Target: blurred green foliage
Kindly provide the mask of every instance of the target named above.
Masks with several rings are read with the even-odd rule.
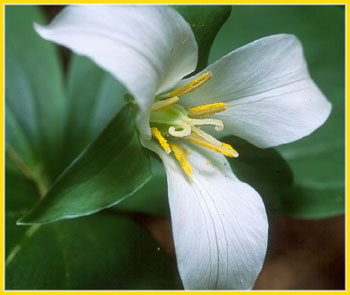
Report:
[[[63,139],[66,98],[64,91],[61,64],[56,55],[54,45],[44,41],[33,31],[33,19],[43,22],[43,17],[38,9],[28,6],[14,6],[8,5],[6,9],[6,32],[5,47],[6,53],[5,64],[6,86],[6,144],[16,153],[38,181],[46,183],[55,179],[62,170],[61,161]]]

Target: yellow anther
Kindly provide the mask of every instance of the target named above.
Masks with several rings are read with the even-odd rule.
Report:
[[[184,171],[190,176],[192,176],[192,168],[187,158],[185,151],[177,144],[170,144],[170,146],[175,155],[176,158],[180,163]]]
[[[155,127],[152,127],[151,130],[154,135],[163,149],[165,150],[167,154],[170,154],[171,150],[169,144],[168,144],[166,139],[162,136],[161,132]]]
[[[178,96],[184,95],[193,91],[198,88],[204,84],[212,78],[212,72],[209,72],[205,73],[197,79],[193,80],[185,86],[173,91],[168,95],[172,96],[170,97],[180,95]]]
[[[208,159],[205,164],[208,165],[210,164],[210,161]]]
[[[210,149],[214,152],[219,152],[229,157],[237,157],[238,155],[238,153],[232,149],[232,150],[226,147],[222,146],[217,146],[212,144],[208,142],[202,137],[194,133],[189,136],[188,139],[191,142],[202,146],[206,148]]]
[[[222,144],[222,142],[221,142],[212,136],[201,130],[195,127],[193,127],[192,130],[192,135],[200,137],[200,138],[208,143],[213,145],[216,146],[221,146]]]
[[[188,111],[192,118],[193,117],[201,117],[214,114],[220,112],[225,111],[228,107],[228,105],[224,103],[213,103],[215,104],[211,104],[199,106],[192,108],[191,107]]]
[[[158,102],[153,103],[152,107],[152,111],[154,112],[167,109],[168,108],[172,105],[178,102],[179,100],[180,99],[176,96],[175,96],[168,99],[162,100],[156,101]]]
[[[230,145],[226,143],[222,143],[222,147],[229,150],[236,155],[234,156],[236,157],[240,156],[239,155],[237,151]]]

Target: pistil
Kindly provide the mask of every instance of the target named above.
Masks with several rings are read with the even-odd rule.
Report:
[[[176,128],[173,126],[169,127],[168,131],[170,135],[177,137],[183,137],[187,136],[191,134],[191,126],[187,124],[182,124],[180,127]],[[179,129],[181,130],[176,130]]]
[[[210,125],[215,126],[215,130],[218,131],[222,131],[224,128],[223,122],[221,120],[213,119],[198,119],[186,118],[184,121],[188,124],[195,126],[198,125]]]
[[[212,73],[208,72],[184,86],[167,94],[157,97],[158,100],[152,105],[152,111],[150,117],[151,130],[154,136],[167,154],[173,152],[175,157],[179,162],[187,175],[192,176],[192,168],[187,156],[186,152],[180,145],[175,143],[176,139],[181,138],[187,139],[190,142],[212,150],[214,152],[219,152],[228,157],[237,157],[239,153],[228,144],[221,142],[196,126],[205,125],[210,125],[215,126],[215,131],[220,131],[224,129],[223,121],[210,118],[200,118],[202,117],[218,113],[224,111],[228,108],[227,104],[221,102],[193,107],[186,110],[181,104],[176,104],[180,101],[179,97],[193,91],[203,85],[212,78]]]

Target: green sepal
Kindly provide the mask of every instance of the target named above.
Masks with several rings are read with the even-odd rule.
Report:
[[[151,173],[148,155],[139,142],[139,135],[135,128],[132,115],[131,105],[127,103],[102,132],[59,177],[49,190],[46,195],[29,213],[19,220],[17,224],[24,224],[47,223],[67,218],[72,218],[91,214],[101,210],[115,205],[142,187],[151,177]]]

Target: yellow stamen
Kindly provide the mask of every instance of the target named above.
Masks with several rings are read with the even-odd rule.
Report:
[[[212,78],[212,72],[208,72],[206,73],[205,73],[197,79],[193,80],[185,86],[178,89],[174,91],[169,93],[170,97],[180,95],[178,96],[184,95],[193,91],[198,88],[204,84]]]
[[[225,111],[228,107],[228,105],[224,103],[216,103],[212,104],[204,105],[192,108],[191,107],[188,111],[192,118],[193,117],[200,117],[214,114],[220,112]]]
[[[238,153],[231,147],[232,148],[227,148],[227,146],[223,146],[223,143],[221,146],[217,146],[205,141],[205,139],[200,136],[199,136],[196,134],[190,134],[192,135],[188,137],[188,140],[193,143],[197,144],[212,150],[214,152],[219,152],[229,157],[237,157],[238,155]]]
[[[221,146],[222,143],[214,137],[205,132],[198,128],[193,126],[192,129],[192,134],[197,135],[203,139],[204,140],[213,145],[217,146]]]
[[[165,150],[167,154],[170,154],[171,150],[169,144],[168,144],[166,139],[162,136],[161,132],[155,127],[154,127],[150,129],[154,135],[163,149]]]
[[[179,98],[176,96],[175,96],[168,99],[158,101],[154,103],[153,103],[152,107],[152,111],[154,112],[167,109],[168,108],[172,105],[179,101]]]
[[[226,143],[222,143],[222,147],[229,150],[236,155],[234,156],[237,157],[238,157],[239,154],[238,153],[232,146]]]
[[[184,171],[190,176],[192,176],[192,168],[188,160],[185,152],[179,145],[175,144],[170,144],[170,146],[175,155],[176,158],[180,163]]]

